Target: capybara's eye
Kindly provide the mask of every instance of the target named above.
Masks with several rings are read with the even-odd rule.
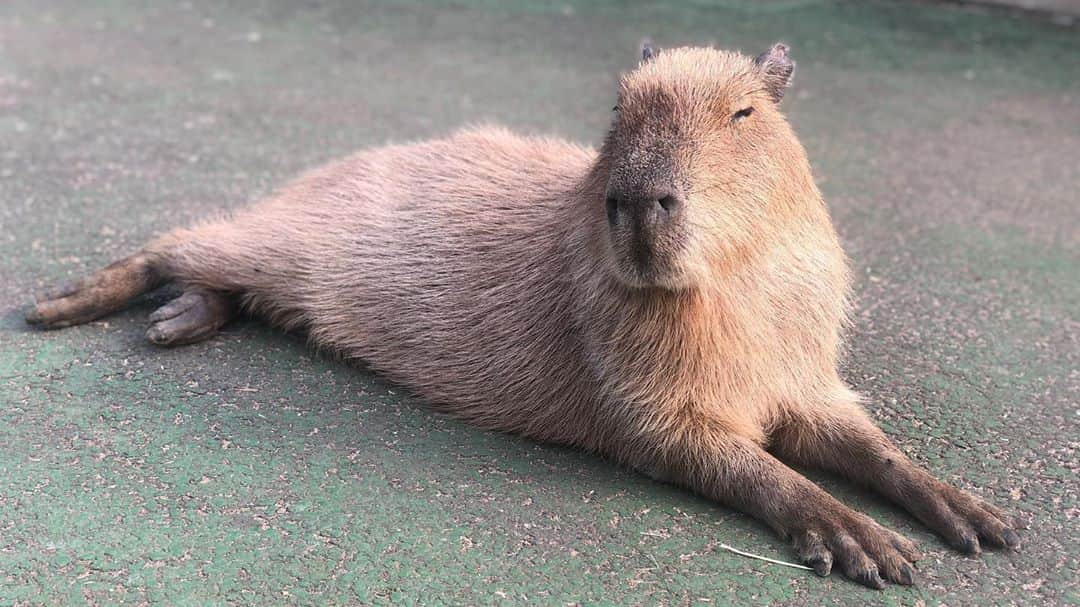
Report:
[[[617,223],[618,215],[618,210],[619,204],[617,198],[610,196],[606,200],[606,210],[608,219],[611,224]]]
[[[754,109],[753,107],[748,107],[738,111],[733,114],[732,119],[733,122],[738,122],[744,119],[749,116],[753,113]]]

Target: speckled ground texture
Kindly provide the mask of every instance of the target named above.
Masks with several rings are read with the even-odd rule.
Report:
[[[704,605],[708,604],[1057,605],[1080,602],[1077,459],[1080,385],[1080,31],[1048,17],[937,4],[817,1],[545,4],[537,2],[373,3],[269,0],[251,3],[6,0],[0,4],[0,605],[134,604],[585,604]],[[790,42],[800,67],[785,107],[806,146],[856,270],[858,298],[845,376],[869,397],[868,408],[905,451],[939,475],[1018,514],[1026,526],[1020,551],[967,558],[952,552],[911,518],[867,492],[815,475],[836,496],[919,541],[926,552],[917,586],[874,592],[845,581],[750,560],[718,549],[721,542],[775,558],[792,559],[789,546],[752,519],[587,455],[475,430],[439,415],[369,373],[314,355],[301,340],[243,320],[212,341],[173,350],[153,348],[142,336],[155,297],[97,323],[58,332],[28,330],[18,311],[38,288],[86,273],[129,253],[158,231],[245,203],[302,170],[363,146],[443,134],[464,123],[486,121],[598,143],[609,119],[617,73],[633,65],[639,40],[647,34],[661,45],[706,44],[757,51],[778,38]]]

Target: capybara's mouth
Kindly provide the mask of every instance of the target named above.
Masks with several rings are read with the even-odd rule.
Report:
[[[684,272],[680,271],[680,261],[685,244],[680,231],[675,228],[658,234],[649,231],[615,228],[610,233],[610,242],[612,259],[615,272],[621,283],[634,288],[655,288],[678,289],[686,286]]]
[[[662,255],[647,245],[625,247],[623,251],[616,253],[616,271],[621,281],[628,286],[636,288],[674,288],[678,286],[678,273],[673,270],[673,264]]]

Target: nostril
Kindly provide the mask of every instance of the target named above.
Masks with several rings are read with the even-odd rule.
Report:
[[[609,223],[613,224],[616,223],[618,215],[619,203],[618,198],[609,195],[606,200],[606,204],[607,216]]]
[[[674,196],[669,196],[660,197],[657,203],[669,214],[671,214],[678,210],[679,202]]]

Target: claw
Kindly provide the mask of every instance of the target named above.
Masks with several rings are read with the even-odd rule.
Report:
[[[914,584],[915,576],[915,572],[914,567],[908,564],[904,564],[900,569],[899,574],[899,579],[895,580],[898,583],[904,585],[910,585]]]
[[[169,336],[164,333],[161,329],[156,326],[152,326],[146,331],[146,336],[148,340],[157,345],[166,345],[170,340]]]
[[[885,582],[881,577],[876,567],[871,567],[864,570],[857,572],[854,579],[858,582],[869,587],[880,590],[885,588]]]
[[[27,323],[31,325],[40,325],[43,321],[43,319],[40,312],[35,304],[31,304],[24,309],[24,317]]]
[[[1020,538],[1018,534],[1014,531],[1012,529],[1006,528],[1002,535],[1007,547],[1012,548],[1017,548],[1020,543]]]
[[[974,555],[981,553],[981,548],[979,540],[977,536],[974,532],[964,532],[957,541],[956,548],[965,554]]]
[[[826,577],[830,575],[832,567],[832,557],[830,553],[826,553],[813,556],[806,564],[813,568],[817,576]]]

